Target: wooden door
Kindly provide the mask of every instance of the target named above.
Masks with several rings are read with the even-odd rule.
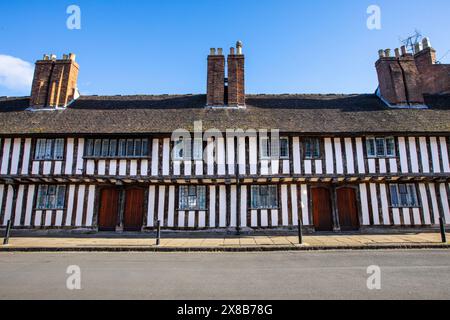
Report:
[[[318,231],[333,231],[332,210],[330,196],[330,191],[326,188],[311,188],[312,199],[313,215],[315,230]]]
[[[357,205],[356,192],[354,188],[341,188],[336,190],[337,196],[337,206],[341,230],[345,231],[358,230],[359,228],[358,209]]]
[[[114,188],[101,189],[101,196],[99,212],[99,219],[98,223],[99,231],[115,231],[117,226],[119,202],[119,191]]]
[[[125,200],[124,221],[124,231],[141,231],[143,225],[144,209],[144,190],[139,188],[135,188],[126,190]]]

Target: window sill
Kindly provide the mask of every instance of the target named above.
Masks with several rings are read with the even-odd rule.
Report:
[[[419,206],[391,206],[388,208],[395,209],[420,209],[423,207]]]
[[[46,162],[62,162],[66,160],[64,159],[34,159],[31,161],[35,162],[39,161]]]
[[[175,211],[183,211],[188,212],[192,211],[197,212],[210,211],[207,209],[181,209],[179,208]]]
[[[37,208],[32,209],[35,211],[64,211],[67,209],[65,208],[47,208],[45,209]]]
[[[377,156],[371,157],[373,156],[368,156],[367,159],[397,159],[397,157],[395,156]]]
[[[280,210],[280,208],[278,207],[274,208],[249,208],[249,210]]]

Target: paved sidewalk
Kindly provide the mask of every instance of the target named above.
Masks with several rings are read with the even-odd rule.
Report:
[[[68,235],[67,237],[50,236],[34,237],[19,237],[11,238],[9,244],[5,246],[0,246],[0,251],[271,251],[294,250],[320,250],[343,249],[365,249],[450,248],[450,243],[442,244],[439,233],[409,233],[405,234],[376,234],[310,235],[304,236],[304,245],[299,245],[297,236],[293,234],[283,235],[270,235],[230,236],[217,234],[197,234],[188,238],[182,234],[163,235],[160,246],[156,246],[155,240],[151,235],[129,236],[125,235],[121,237],[115,236],[107,237],[97,234],[91,237],[85,235],[81,236]],[[450,240],[450,233],[446,236]]]

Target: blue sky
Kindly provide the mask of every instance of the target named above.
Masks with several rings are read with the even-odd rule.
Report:
[[[45,53],[54,53],[59,56],[68,52],[75,52],[80,66],[79,87],[82,94],[127,94],[204,93],[206,89],[206,58],[210,47],[223,47],[226,52],[238,39],[243,41],[246,58],[246,88],[248,93],[371,93],[376,89],[377,81],[374,65],[378,49],[399,46],[399,38],[411,34],[416,28],[429,38],[441,58],[450,48],[449,32],[450,28],[450,0],[340,0],[317,0],[313,1],[289,0],[131,0],[125,1],[107,0],[16,0],[0,2],[0,58],[0,96],[28,95],[30,89],[25,80],[15,85],[10,77],[29,78],[31,65]],[[67,7],[74,4],[81,8],[81,30],[70,30],[66,28]],[[368,5],[380,5],[382,30],[369,30],[366,26]],[[450,53],[442,62],[450,63]],[[18,70],[12,68],[18,64]]]

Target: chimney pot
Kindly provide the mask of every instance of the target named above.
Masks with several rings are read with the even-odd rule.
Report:
[[[386,49],[385,51],[385,55],[386,57],[390,57],[391,55],[391,49]]]
[[[222,48],[218,48],[218,55],[223,55],[223,49]]]
[[[242,55],[242,51],[243,45],[241,41],[237,41],[236,46],[237,50],[237,54],[240,55]]]
[[[235,48],[233,47],[230,48],[230,53],[231,55],[235,55]]]
[[[401,46],[401,54],[404,55],[402,56],[407,55],[407,51],[406,46],[402,45],[404,46]]]
[[[48,54],[44,54],[43,56],[43,60],[47,60],[46,61],[50,59],[50,56]]]
[[[424,37],[422,41],[423,49],[430,48],[431,48],[431,43],[429,38],[428,37]]]
[[[57,58],[58,57],[54,54],[51,54],[50,56],[51,60],[55,61]]]
[[[215,48],[211,48],[210,51],[210,55],[215,55],[216,53],[216,49]]]
[[[63,54],[63,60],[68,60],[69,56],[67,54]]]
[[[73,53],[69,53],[69,58],[71,61],[75,61],[76,57],[77,56]]]
[[[422,44],[420,43],[416,43],[415,46],[415,53],[417,53],[421,51],[422,49]]]
[[[384,49],[383,51],[382,49],[378,51],[379,57],[379,58],[383,58],[385,55]]]
[[[396,58],[400,58],[400,52],[399,48],[396,48],[395,51],[395,56]]]

